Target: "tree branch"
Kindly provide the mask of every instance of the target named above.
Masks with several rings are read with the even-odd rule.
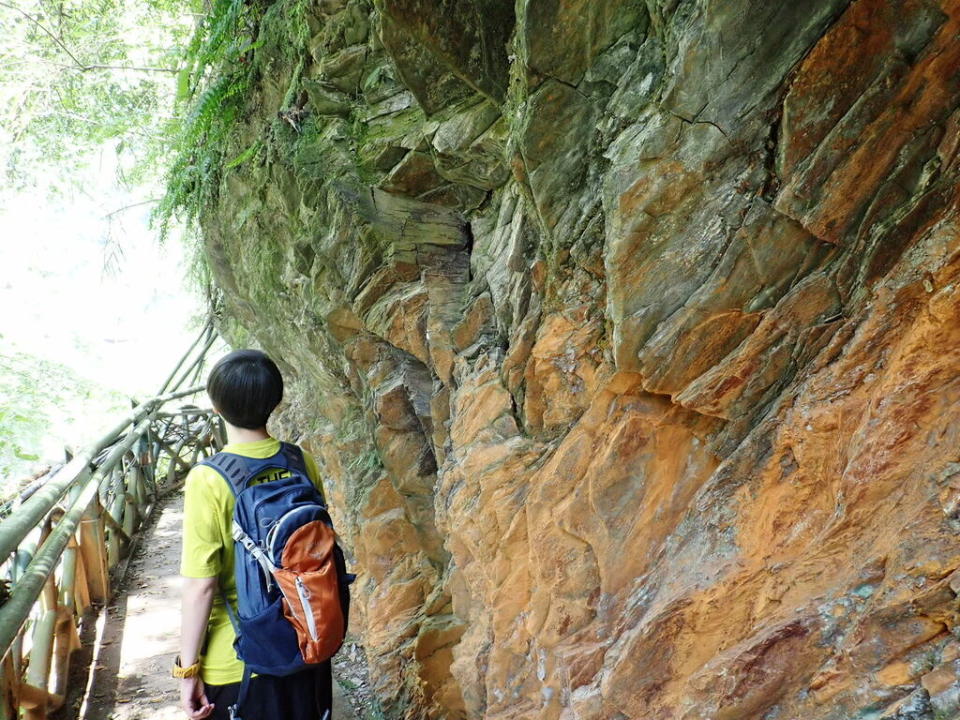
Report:
[[[177,68],[169,68],[142,66],[129,66],[101,64],[93,64],[75,68],[71,66],[59,65],[65,69],[72,69],[80,72],[84,72],[92,70],[125,70],[139,72],[147,72],[174,73],[180,72]]]
[[[103,216],[103,219],[108,219],[115,215],[130,209],[158,202],[160,198],[149,198],[149,199],[124,206],[110,212]]]
[[[45,27],[39,20],[23,10],[6,2],[0,1],[0,6],[16,11],[39,28],[55,42],[74,62],[76,66],[59,64],[44,60],[40,61],[62,68],[83,72],[95,70],[124,70],[138,72],[150,72],[175,73],[180,71],[175,68],[170,68],[135,66],[128,66],[104,64],[87,64],[80,61],[57,36]]]
[[[53,40],[80,68],[86,67],[66,46],[56,35],[49,30],[37,19],[25,11],[9,3],[0,1],[0,7],[5,7],[19,13],[39,28]]]
[[[143,66],[120,66],[98,65],[91,65],[85,69],[109,69],[126,70],[138,72],[158,72],[174,74],[179,72],[179,68],[167,68]]]

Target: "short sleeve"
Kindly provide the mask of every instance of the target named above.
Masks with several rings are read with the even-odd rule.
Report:
[[[211,473],[216,473],[201,466],[192,468],[185,481],[181,575],[186,577],[201,578],[217,576],[221,570],[221,554],[224,547],[224,541],[220,519],[224,511],[213,481],[218,481],[219,477],[210,477]]]
[[[310,453],[303,451],[304,461],[309,478],[317,488],[326,501],[326,495],[321,476],[315,459]]]

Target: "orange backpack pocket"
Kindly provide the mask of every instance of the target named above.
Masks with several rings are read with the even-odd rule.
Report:
[[[345,636],[344,617],[333,550],[335,541],[335,534],[332,528],[319,519],[302,526],[292,533],[285,545],[281,558],[281,566],[273,573],[284,595],[283,612],[296,630],[304,662],[317,663],[327,660],[339,650]]]

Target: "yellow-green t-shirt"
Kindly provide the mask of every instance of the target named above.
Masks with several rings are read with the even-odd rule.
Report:
[[[224,590],[231,603],[236,603],[237,594],[234,573],[234,545],[231,529],[235,500],[226,480],[215,470],[198,464],[189,471],[185,483],[185,489],[181,575],[190,578],[218,577],[218,588]],[[201,677],[205,683],[219,685],[240,682],[244,669],[233,648],[235,635],[219,591],[215,596],[207,628],[205,647],[201,656]],[[252,442],[227,444],[223,451],[257,459],[270,457],[279,451],[281,443],[273,437]],[[305,451],[304,458],[309,479],[323,492],[319,474],[314,458]],[[269,470],[257,479],[271,480],[290,474]]]

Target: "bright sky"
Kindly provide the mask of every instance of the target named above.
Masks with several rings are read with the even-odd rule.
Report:
[[[148,228],[149,205],[136,206],[106,219],[106,215],[139,199],[108,184],[95,183],[86,187],[108,187],[106,191],[82,193],[68,200],[52,200],[43,194],[24,192],[0,197],[0,331],[4,341],[22,351],[69,366],[79,374],[123,393],[141,395],[154,393],[198,331],[203,306],[196,292],[188,289],[183,244],[175,237],[160,248],[155,232]]]
[[[13,350],[69,367],[74,373],[112,391],[141,399],[154,395],[198,333],[205,309],[197,291],[190,288],[183,243],[174,236],[162,247],[148,225],[150,204],[140,205],[106,216],[143,199],[116,187],[111,168],[93,173],[82,190],[69,199],[53,200],[44,192],[0,193],[0,341],[10,357]],[[2,426],[8,443],[0,461],[0,489],[11,478],[25,477],[38,468],[61,459],[64,446],[81,447],[115,424],[119,413],[114,396],[61,391],[59,375],[39,384],[40,398],[0,397],[4,407],[30,415],[34,425]],[[9,454],[11,441],[38,461],[20,460]],[[11,372],[0,363],[0,389],[4,386],[5,371]]]

